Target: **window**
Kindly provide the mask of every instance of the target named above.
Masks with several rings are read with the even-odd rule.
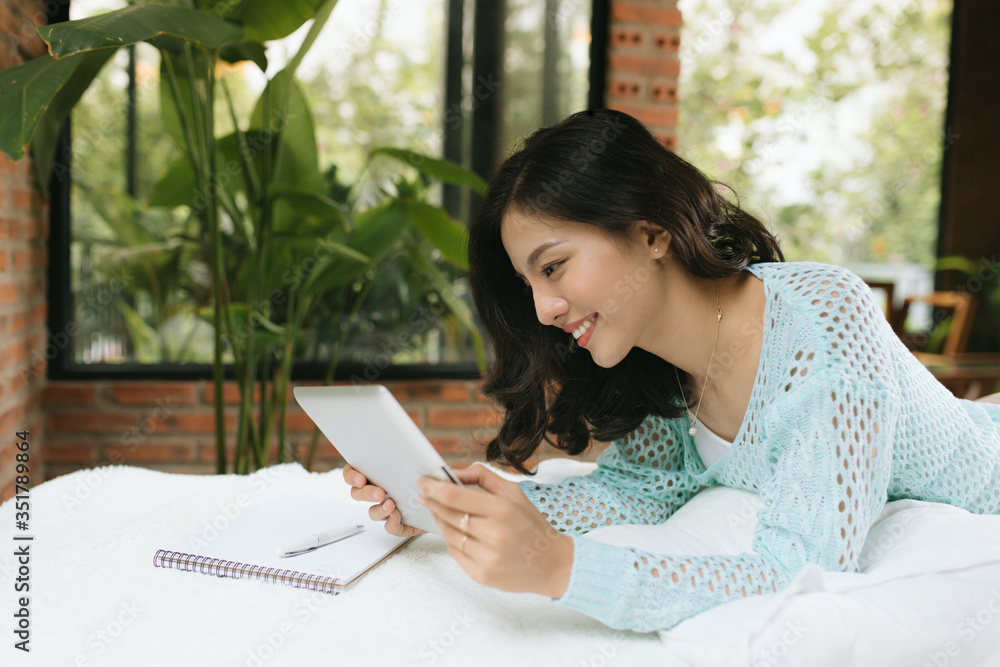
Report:
[[[840,2],[777,0],[765,3],[680,0],[683,15],[678,152],[718,180],[732,185],[744,203],[779,236],[787,259],[828,262],[846,266],[866,279],[895,281],[897,302],[908,294],[931,291],[935,261],[943,153],[954,140],[945,127],[951,1],[844,0]],[[931,314],[914,312],[911,321],[917,326]]]
[[[385,158],[366,166],[366,153],[375,146],[393,146],[451,158],[486,176],[516,138],[588,105],[591,2],[578,0],[484,2],[477,0],[427,0],[415,3],[392,0],[342,0],[297,72],[313,113],[319,164],[331,199],[351,192],[363,208],[378,201],[382,190],[399,175],[413,175]],[[190,209],[147,206],[163,173],[183,155],[160,111],[159,54],[143,43],[119,51],[95,80],[71,116],[71,140],[62,150],[72,178],[53,182],[53,263],[65,256],[69,273],[51,280],[54,331],[73,323],[77,332],[49,367],[52,378],[89,376],[202,377],[210,375],[213,330],[197,310],[211,302],[208,271],[191,236]],[[471,338],[450,314],[433,286],[414,279],[414,269],[402,255],[384,263],[368,277],[327,296],[310,317],[310,336],[296,355],[296,377],[322,377],[338,333],[350,328],[339,366],[347,377],[378,356],[393,363],[380,378],[465,376],[477,372]],[[245,123],[267,80],[256,65],[246,62],[218,67],[216,76],[230,91],[238,119]],[[475,203],[467,192],[434,186],[428,199],[466,222]],[[267,44],[267,77],[280,70],[302,42],[308,25],[283,40]],[[72,0],[69,18],[76,19],[123,7],[124,0]],[[233,124],[221,90],[217,95],[216,137],[232,133]],[[463,274],[455,269],[450,276],[453,293],[471,305]],[[364,289],[367,297],[350,326],[344,315]],[[418,331],[411,324],[417,311],[430,323]]]

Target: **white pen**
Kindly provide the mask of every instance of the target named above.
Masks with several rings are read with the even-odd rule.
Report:
[[[362,531],[365,526],[360,525],[347,526],[317,533],[278,549],[278,557],[284,557],[295,556],[352,536]]]

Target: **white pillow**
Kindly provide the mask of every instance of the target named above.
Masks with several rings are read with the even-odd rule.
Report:
[[[1000,665],[1000,515],[980,516],[949,505],[912,500],[888,502],[870,531],[860,557],[861,573],[826,572],[814,565],[807,566],[782,592],[729,602],[692,617],[659,635],[671,654],[700,667],[748,665],[912,667],[942,667]],[[723,487],[705,488],[660,526],[619,525],[593,530],[586,537],[612,544],[681,555],[735,554],[749,550],[761,501],[756,493]],[[557,482],[555,471],[586,475],[585,465],[543,461],[546,482]]]

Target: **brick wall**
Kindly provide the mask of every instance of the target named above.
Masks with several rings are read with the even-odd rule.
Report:
[[[52,382],[44,386],[43,369],[28,362],[46,343],[45,269],[47,260],[48,210],[32,179],[32,168],[28,158],[15,165],[0,155],[0,443],[0,500],[13,495],[12,441],[16,430],[31,429],[34,481],[97,465],[122,463],[178,472],[213,473],[215,462],[211,381],[181,382]],[[673,0],[612,0],[608,67],[608,106],[626,111],[647,124],[667,147],[673,148],[676,111],[680,14]],[[459,465],[484,458],[482,446],[494,430],[497,417],[490,405],[482,401],[475,382],[386,382],[448,461]],[[32,0],[0,0],[0,69],[44,53],[44,45],[35,37],[34,26],[45,22]],[[311,421],[290,402],[289,434],[302,458],[312,435]],[[344,464],[322,437],[316,469],[325,470]],[[237,389],[227,386],[227,428],[234,433]],[[537,459],[562,454],[546,446],[537,454]],[[581,458],[593,461],[603,448],[599,445]]]
[[[606,105],[634,116],[646,125],[667,148],[674,149],[676,141],[675,132],[677,117],[677,86],[680,67],[678,56],[680,40],[681,14],[673,0],[612,0],[610,8],[608,51]]]
[[[208,473],[215,472],[216,448],[214,429],[214,385],[208,380],[175,382],[149,381],[49,382],[44,391],[47,474],[49,478],[78,469],[109,464],[137,465],[171,472]],[[447,461],[462,466],[485,458],[485,445],[498,424],[498,410],[479,393],[477,381],[402,381],[385,383]],[[311,419],[302,412],[289,391],[288,414],[289,445],[299,462],[306,460],[314,429]],[[226,429],[234,438],[228,443],[231,463],[235,437],[239,392],[235,383],[225,385]],[[320,436],[314,470],[321,471],[343,466],[343,460],[325,437]],[[536,459],[563,454],[546,445]],[[582,458],[592,461],[604,448],[599,445]]]
[[[26,158],[15,164],[0,152],[0,499],[8,499],[14,493],[16,432],[30,430],[30,475],[33,486],[44,478],[42,394],[44,374],[28,372],[28,358],[46,345],[46,281],[48,222],[48,203],[39,195],[30,158]],[[46,21],[33,1],[0,0],[0,69],[17,65],[44,52],[44,44],[33,29]]]

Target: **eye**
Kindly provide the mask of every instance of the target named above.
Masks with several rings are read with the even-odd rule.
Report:
[[[561,261],[549,265],[541,269],[540,273],[545,277],[550,277],[554,271],[562,265]]]

